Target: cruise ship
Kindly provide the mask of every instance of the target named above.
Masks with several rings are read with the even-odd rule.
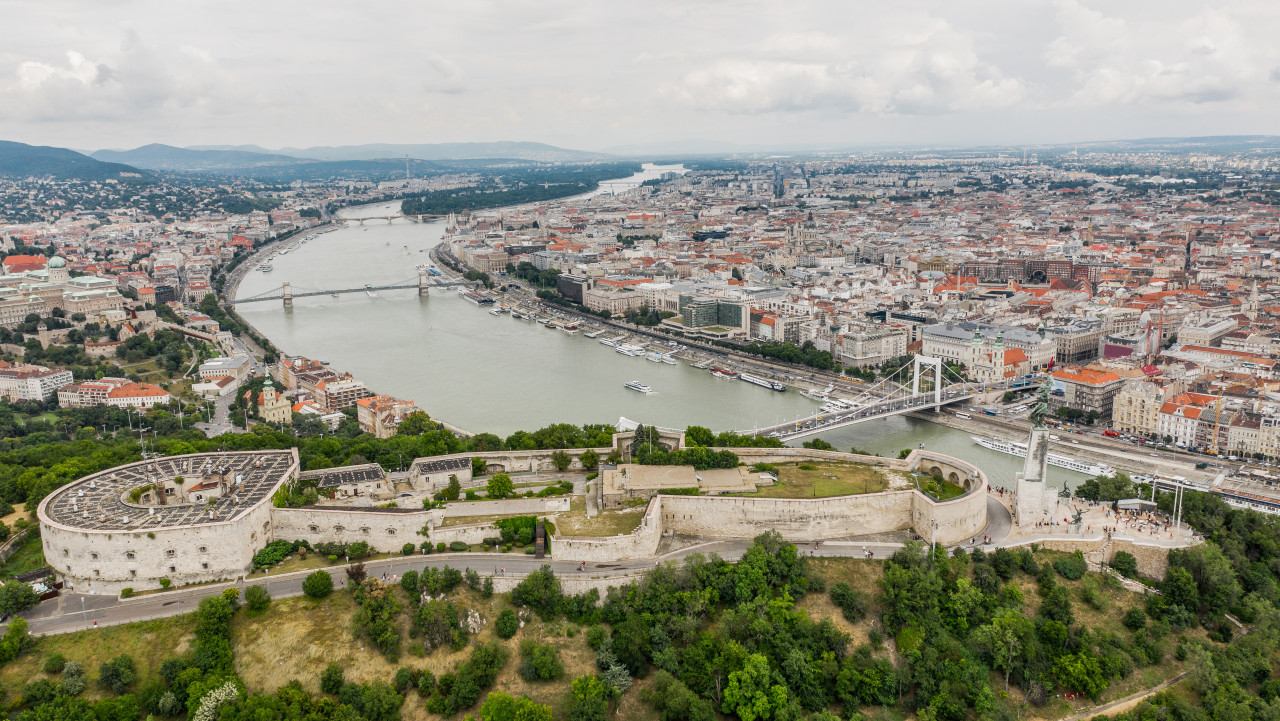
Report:
[[[263,263],[258,266],[258,270],[262,272],[267,273],[271,272],[274,268],[268,263]]]
[[[1114,468],[1105,464],[1088,462],[1050,452],[1048,456],[1048,464],[1092,476],[1112,476],[1115,472]],[[995,451],[1024,458],[1027,454],[1027,447],[1025,443],[978,436],[971,436],[973,441],[983,447]]]
[[[643,347],[624,343],[616,346],[615,351],[621,354],[632,356],[639,356],[644,354],[645,350]]]
[[[737,375],[740,380],[779,392],[786,391],[787,387],[781,383],[745,373],[741,373]]]
[[[624,387],[646,394],[650,393],[652,391],[651,387],[638,381],[631,381],[624,384]]]
[[[829,395],[834,389],[834,384],[829,384],[824,388],[819,390],[815,389],[805,390],[801,391],[801,395],[816,401],[826,403],[829,399]]]

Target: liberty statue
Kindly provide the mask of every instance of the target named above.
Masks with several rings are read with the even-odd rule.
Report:
[[[1037,393],[1037,400],[1028,417],[1034,428],[1045,428],[1044,421],[1049,412],[1049,401],[1051,388],[1050,381],[1046,380],[1040,387]]]

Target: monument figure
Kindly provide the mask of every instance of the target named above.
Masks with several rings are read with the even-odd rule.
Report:
[[[1048,455],[1050,443],[1049,432],[1044,422],[1049,413],[1049,401],[1051,393],[1051,383],[1046,379],[1037,392],[1035,405],[1028,417],[1032,425],[1027,442],[1027,451],[1022,472],[1018,475],[1014,498],[1015,521],[1022,527],[1032,526],[1043,517],[1049,506],[1045,501],[1051,490],[1047,490]]]

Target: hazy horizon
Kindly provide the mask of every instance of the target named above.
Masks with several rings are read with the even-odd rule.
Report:
[[[1256,1],[1217,7],[1192,2],[1112,3],[1061,0],[1008,5],[994,2],[907,2],[888,7],[856,7],[849,3],[661,2],[638,5],[485,2],[362,7],[293,2],[188,6],[140,0],[35,4],[0,0],[8,24],[0,32],[0,116],[6,140],[83,149],[127,149],[156,142],[176,146],[255,145],[270,149],[336,145],[522,141],[600,152],[707,144],[709,152],[911,145],[962,146],[1083,143],[1136,138],[1280,133],[1280,54],[1269,38],[1280,23],[1280,6]]]

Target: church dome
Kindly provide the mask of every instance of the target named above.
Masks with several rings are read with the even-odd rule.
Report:
[[[66,266],[66,260],[59,256],[55,256],[50,259],[48,266],[50,268],[61,268]]]

